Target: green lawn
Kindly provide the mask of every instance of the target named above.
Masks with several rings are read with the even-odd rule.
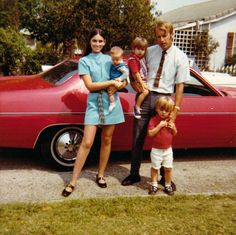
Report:
[[[153,234],[182,234],[180,235],[210,234],[214,235],[219,234],[225,235],[230,234],[236,234],[236,195],[191,196],[185,196],[177,195],[172,197],[168,196],[127,197],[95,199],[71,200],[67,199],[62,202],[51,203],[9,204],[4,204],[0,205],[0,235],[26,235],[30,234],[45,235],[55,235],[59,234],[63,235],[98,234],[132,234],[136,235],[140,234],[144,235]]]

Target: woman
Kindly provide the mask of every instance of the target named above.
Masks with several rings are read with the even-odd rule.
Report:
[[[112,136],[115,129],[115,124],[124,122],[124,117],[118,94],[115,93],[116,108],[111,112],[108,111],[109,105],[108,93],[106,91],[107,88],[112,86],[116,89],[121,89],[127,84],[114,80],[109,80],[109,75],[111,64],[111,57],[102,53],[104,47],[106,42],[103,33],[100,29],[96,29],[91,32],[87,48],[84,55],[79,62],[79,73],[85,84],[85,85],[90,92],[88,96],[87,105],[84,124],[85,124],[84,135],[78,151],[70,183],[63,189],[62,195],[66,197],[72,193],[76,185],[77,179],[80,173],[88,155],[93,144],[98,126],[102,128],[100,156],[98,172],[96,178],[96,182],[100,188],[106,188],[107,186],[104,176],[104,172],[107,164],[111,149]]]

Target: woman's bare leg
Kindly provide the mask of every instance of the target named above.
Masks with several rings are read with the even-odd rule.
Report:
[[[72,177],[70,183],[74,186],[76,185],[78,177],[83,167],[91,148],[93,144],[97,129],[97,126],[90,125],[86,125],[84,129],[84,133],[82,141],[78,151],[75,163],[73,170]]]
[[[115,129],[115,125],[109,125],[107,126],[103,126],[102,129],[101,145],[100,154],[99,164],[98,173],[98,177],[104,176],[104,174],[107,164],[110,155],[111,149],[111,145],[113,133]]]

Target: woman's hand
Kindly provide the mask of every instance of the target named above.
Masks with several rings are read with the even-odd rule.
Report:
[[[122,85],[123,87],[123,82],[117,80],[113,80],[113,86],[117,89],[121,89]]]

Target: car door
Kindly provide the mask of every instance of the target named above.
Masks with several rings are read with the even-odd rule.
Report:
[[[207,83],[204,83],[197,74],[191,74],[191,81],[186,84],[184,94],[181,110],[177,118],[176,123],[178,130],[178,134],[174,139],[174,148],[192,148],[215,147],[228,147],[236,145],[236,141],[235,137],[236,133],[236,122],[235,118],[236,112],[236,106],[235,99],[217,91],[212,86]]]

